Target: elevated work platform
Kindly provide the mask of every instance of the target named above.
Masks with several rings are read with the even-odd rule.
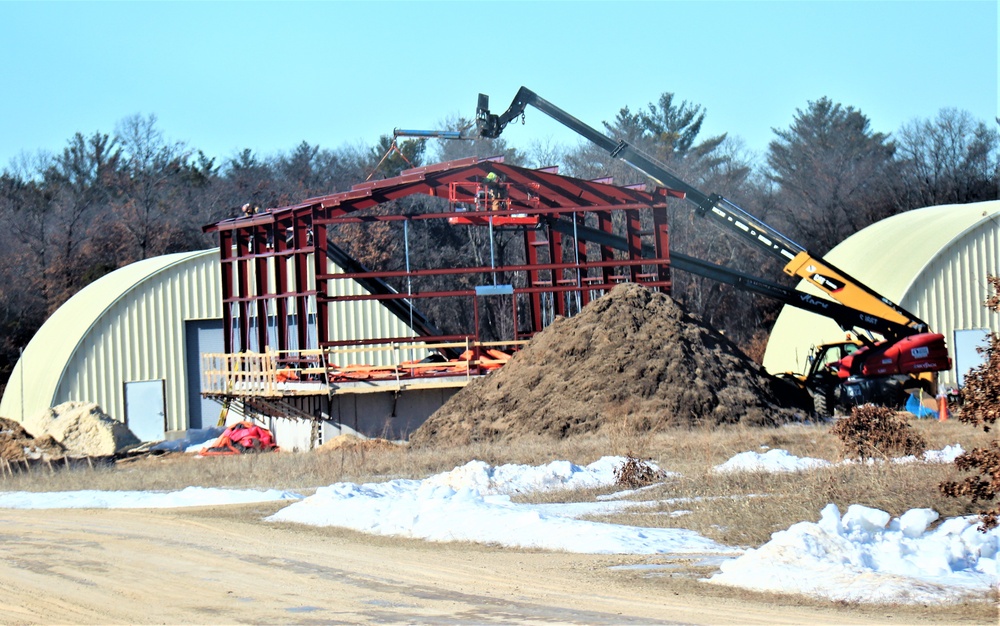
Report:
[[[438,344],[411,342],[377,346],[294,351],[285,355],[277,351],[229,353],[207,353],[202,355],[203,366],[202,395],[220,398],[280,398],[300,396],[327,396],[342,393],[371,393],[406,390],[463,387],[473,379],[500,368],[510,358],[510,354],[526,342],[477,342],[468,341]],[[390,352],[389,365],[337,365],[344,356],[363,354],[372,356],[381,352]],[[443,351],[463,349],[459,357],[449,360],[439,356]]]

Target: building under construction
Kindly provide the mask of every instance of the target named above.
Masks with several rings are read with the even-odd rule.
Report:
[[[635,282],[657,290],[670,291],[670,262],[664,209],[670,190],[615,186],[610,180],[585,180],[559,175],[555,168],[528,169],[505,164],[501,158],[471,158],[403,171],[399,176],[355,185],[349,190],[220,222],[205,229],[219,234],[224,351],[203,355],[202,392],[244,411],[310,426],[311,445],[344,427],[401,437],[418,425],[460,387],[500,366],[526,341],[558,316],[569,316],[622,281]],[[411,233],[429,220],[476,231],[482,248],[463,266],[419,267],[409,253]],[[386,227],[403,239],[404,267],[390,270],[363,267],[329,237],[340,225],[351,225],[364,241],[366,228]],[[443,329],[421,311],[431,299],[468,312],[460,326]],[[484,328],[483,310],[501,311],[505,323]],[[402,200],[418,193],[431,199],[408,213]],[[502,237],[506,244],[502,262],[495,248]],[[359,313],[358,305],[368,305],[368,314]]]

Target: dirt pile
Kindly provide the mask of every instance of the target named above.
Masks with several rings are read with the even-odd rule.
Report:
[[[10,462],[18,462],[32,460],[61,459],[65,454],[64,448],[51,437],[34,438],[16,421],[0,418],[0,459]]]
[[[81,456],[110,456],[141,443],[139,439],[122,423],[115,420],[103,412],[96,403],[67,402],[38,413],[25,420],[24,428],[36,438],[49,436],[59,442],[66,450],[68,455]]]
[[[403,449],[400,445],[385,439],[367,439],[349,434],[342,434],[326,442],[315,449],[315,452],[322,453],[329,453],[343,450],[356,451],[397,451]]]
[[[628,420],[631,425],[650,430],[698,424],[744,423],[754,425],[773,425],[796,419],[795,411],[783,407],[778,395],[782,385],[742,353],[733,343],[686,312],[669,297],[634,284],[624,284],[592,303],[571,319],[559,319],[539,334],[501,370],[469,384],[426,421],[409,439],[415,445],[436,442],[502,441],[525,436],[549,435],[558,438],[593,431]]]

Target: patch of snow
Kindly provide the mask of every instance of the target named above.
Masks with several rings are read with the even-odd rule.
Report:
[[[266,519],[312,525],[344,527],[372,534],[420,538],[432,541],[471,541],[526,548],[535,548],[597,554],[731,553],[738,552],[685,529],[655,529],[576,520],[581,515],[652,503],[602,502],[583,505],[541,505],[512,503],[509,494],[557,489],[601,487],[614,483],[614,469],[625,460],[619,457],[606,457],[583,468],[562,461],[542,466],[507,465],[493,468],[482,462],[472,462],[455,470],[420,480],[401,480],[367,484],[339,483],[319,489],[314,495],[279,511]]]
[[[833,465],[828,460],[809,458],[799,458],[782,449],[772,449],[764,453],[750,451],[737,454],[724,463],[713,468],[717,473],[748,472],[793,472],[810,470]]]
[[[771,473],[804,471],[840,465],[858,464],[858,460],[848,459],[835,464],[823,459],[797,457],[782,449],[772,449],[765,453],[750,451],[737,454],[722,464],[714,467],[713,470],[720,473],[745,472],[764,472]],[[892,463],[912,463],[916,462],[933,463],[952,463],[964,450],[960,444],[946,446],[941,450],[927,450],[918,458],[912,455],[891,459]],[[874,459],[867,459],[867,464],[873,464],[880,462]]]
[[[93,508],[98,509],[125,508],[130,509],[155,508],[170,508],[225,505],[287,500],[298,500],[303,497],[292,492],[276,490],[254,490],[189,487],[182,490],[169,492],[131,491],[105,491],[89,490],[65,492],[0,492],[0,508],[23,509]]]
[[[198,452],[214,443],[225,430],[225,427],[210,427],[202,429],[191,429],[185,432],[185,436],[179,439],[163,441],[151,446],[149,450],[194,453]]]
[[[914,509],[894,520],[884,511],[852,504],[843,516],[835,505],[829,504],[823,509],[819,523],[802,522],[774,534],[768,543],[722,565],[720,573],[710,578],[709,582],[763,591],[804,594],[837,601],[899,603],[932,603],[985,595],[990,588],[997,585],[997,555],[1000,542],[1000,528],[984,533],[978,532],[979,518],[974,516],[947,519],[930,531],[928,527],[937,517],[937,513],[928,509]]]
[[[946,446],[941,450],[929,450],[924,452],[919,459],[915,455],[910,455],[894,459],[893,463],[910,463],[917,462],[946,464],[947,463],[953,463],[958,456],[965,452],[963,448],[960,444]]]
[[[428,485],[449,487],[458,490],[470,488],[483,495],[500,494],[511,494],[608,487],[615,483],[614,471],[625,462],[625,457],[607,456],[586,466],[579,466],[567,461],[556,461],[540,466],[509,464],[493,467],[481,461],[473,461],[449,471],[429,477],[425,481]]]

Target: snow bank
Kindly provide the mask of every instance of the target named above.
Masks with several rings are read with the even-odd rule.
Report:
[[[429,477],[425,481],[428,485],[449,487],[456,490],[471,488],[483,495],[528,493],[560,490],[591,489],[615,485],[615,469],[622,466],[627,459],[616,456],[606,456],[586,466],[579,466],[568,461],[556,461],[540,466],[509,464],[493,467],[484,462],[475,460],[449,471]],[[660,468],[650,464],[654,471]]]
[[[577,520],[580,515],[641,504],[614,502],[578,504],[532,505],[511,503],[510,494],[544,490],[608,486],[614,483],[614,469],[625,460],[618,457],[606,457],[584,468],[561,460],[542,466],[509,465],[493,467],[478,461],[423,480],[400,480],[367,484],[339,483],[319,489],[313,496],[285,508],[266,519],[320,526],[338,526],[372,534],[418,538],[433,541],[470,541],[515,547],[545,549],[594,554],[733,553],[733,549],[720,545],[690,530],[641,528]]]
[[[819,523],[802,522],[774,534],[768,543],[722,565],[720,573],[712,577],[709,582],[763,591],[804,594],[839,601],[890,603],[926,603],[958,600],[968,596],[984,597],[998,583],[997,562],[1000,528],[984,534],[978,531],[978,518],[973,516],[947,519],[932,530],[927,529],[939,516],[934,510],[914,508],[895,520],[887,512],[853,504],[843,516],[833,503],[823,509]]]
[[[803,471],[832,466],[830,462],[822,459],[808,458],[799,458],[782,449],[772,449],[763,454],[751,451],[740,453],[731,458],[724,463],[715,467],[714,471],[720,473],[747,472],[790,472]]]
[[[722,464],[714,467],[713,471],[720,473],[747,472],[763,472],[772,473],[806,471],[820,468],[859,463],[854,459],[848,459],[835,464],[825,460],[806,457],[797,457],[782,449],[774,449],[763,453],[750,451],[737,454]],[[902,464],[919,462],[930,463],[952,463],[964,450],[960,444],[946,446],[941,450],[927,450],[919,457],[911,455],[892,459],[891,462]],[[879,463],[874,458],[865,461],[870,464]]]

